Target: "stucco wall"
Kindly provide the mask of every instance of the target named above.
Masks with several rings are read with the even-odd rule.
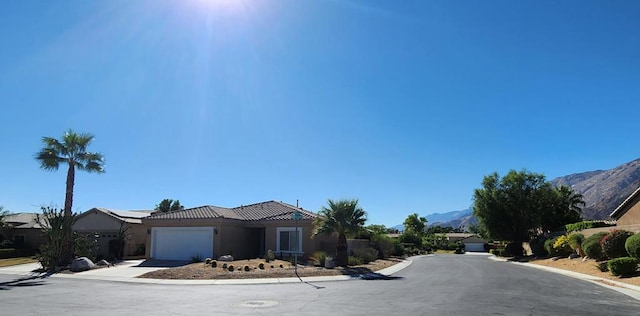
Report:
[[[632,225],[636,225],[640,224],[640,196],[633,199],[635,200],[630,202],[634,204],[617,220],[617,224],[620,226]]]

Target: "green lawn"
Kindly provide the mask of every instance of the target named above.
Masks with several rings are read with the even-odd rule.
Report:
[[[16,258],[0,259],[0,267],[3,267],[17,265],[21,264],[37,262],[36,258],[30,257],[18,257]]]

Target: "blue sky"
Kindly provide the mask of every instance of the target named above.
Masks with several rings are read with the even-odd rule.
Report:
[[[458,1],[252,0],[49,1],[0,1],[0,101],[2,105],[0,205],[13,212],[38,211],[40,205],[63,206],[66,168],[56,172],[42,172],[33,156],[41,146],[41,136],[60,137],[67,128],[96,135],[91,149],[106,156],[106,174],[77,174],[73,211],[81,212],[96,206],[117,209],[151,209],[163,198],[179,199],[187,208],[207,204],[230,207],[269,200],[283,201],[316,211],[330,198],[357,198],[368,213],[369,223],[397,225],[410,213],[428,214],[469,208],[472,194],[486,174],[524,168],[547,175],[548,179],[572,173],[609,168],[640,157],[636,128],[640,91],[640,1]]]

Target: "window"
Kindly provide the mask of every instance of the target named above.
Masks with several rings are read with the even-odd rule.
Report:
[[[300,253],[302,248],[302,242],[301,238],[299,238],[302,234],[302,228],[298,227],[296,232],[296,227],[278,227],[277,230],[277,252],[296,252]]]

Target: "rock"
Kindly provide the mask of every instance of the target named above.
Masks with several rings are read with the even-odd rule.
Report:
[[[75,259],[74,259],[71,264],[70,269],[72,272],[80,272],[89,270],[95,267],[95,264],[89,259],[85,257],[80,257]]]
[[[585,261],[589,260],[589,257],[585,256],[584,258],[583,256],[582,262],[587,262]]]
[[[234,260],[233,256],[229,255],[222,255],[224,256],[220,256],[218,260],[221,261],[234,261]]]
[[[560,259],[560,257],[555,257],[551,258],[552,261],[556,261]]]
[[[581,257],[577,254],[575,253],[571,253],[573,254],[570,254],[568,258],[570,259],[574,259],[579,258]]]
[[[98,261],[96,264],[98,266],[105,266],[109,267],[113,265],[107,261],[103,259],[103,260]]]

